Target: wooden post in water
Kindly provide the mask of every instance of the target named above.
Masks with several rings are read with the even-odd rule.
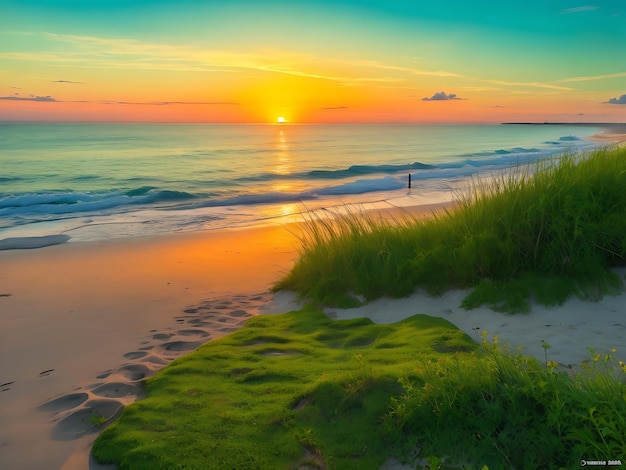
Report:
[[[408,177],[408,188],[411,189],[411,175],[409,172]]]

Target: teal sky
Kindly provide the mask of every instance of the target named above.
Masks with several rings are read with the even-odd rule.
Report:
[[[2,13],[0,45],[0,118],[27,118],[37,111],[33,103],[14,98],[53,97],[56,108],[39,106],[44,118],[99,116],[95,106],[81,113],[79,103],[132,102],[223,103],[237,103],[239,110],[202,110],[177,110],[177,118],[199,119],[235,121],[264,120],[272,113],[293,114],[293,120],[331,122],[354,121],[490,121],[509,120],[626,121],[626,106],[620,106],[626,91],[626,4],[623,0],[574,1],[570,0],[528,0],[523,2],[442,0],[434,2],[367,1],[270,2],[260,1],[72,1],[0,0]],[[136,108],[127,119],[139,119],[142,113]],[[457,99],[426,99],[438,96]]]

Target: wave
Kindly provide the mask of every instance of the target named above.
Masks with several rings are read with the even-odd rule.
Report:
[[[403,164],[393,165],[389,164],[381,165],[352,165],[346,169],[332,170],[312,170],[303,175],[309,178],[326,179],[343,178],[362,175],[381,173],[394,173],[411,170],[421,170],[437,168],[433,165],[417,162],[409,164]]]
[[[89,215],[131,212],[147,208],[161,210],[179,210],[210,207],[261,205],[348,195],[360,195],[382,191],[395,191],[407,187],[407,173],[411,174],[415,190],[419,191],[419,180],[452,181],[486,171],[496,171],[514,166],[533,163],[539,160],[559,153],[565,148],[583,148],[587,145],[596,145],[565,136],[560,138],[561,146],[552,145],[544,149],[515,147],[459,156],[431,163],[417,162],[402,164],[359,164],[337,169],[312,169],[284,175],[269,173],[254,173],[246,179],[235,179],[186,181],[184,188],[167,188],[161,187],[156,179],[153,184],[145,185],[146,179],[140,178],[129,184],[129,179],[124,182],[125,189],[114,189],[95,192],[59,191],[13,194],[0,194],[0,218],[11,218],[14,224],[31,223],[32,219],[47,220],[60,216],[71,217],[78,214]],[[276,191],[272,182],[298,179],[299,190]],[[256,181],[261,184],[247,185],[245,181]],[[205,188],[212,188],[212,192],[207,192]]]
[[[520,147],[513,147],[509,149],[502,149],[459,155],[453,161],[425,163],[419,161],[407,164],[373,164],[369,165],[363,164],[352,165],[346,168],[332,169],[315,169],[307,171],[288,174],[262,173],[238,179],[242,182],[265,182],[275,180],[287,180],[291,179],[312,180],[345,179],[368,175],[385,174],[391,175],[409,172],[424,172],[455,168],[462,168],[468,166],[477,168],[492,166],[507,166],[531,163],[564,150],[569,145],[583,146],[584,141],[578,137],[570,136],[565,136],[556,141],[544,142],[556,146],[544,149]]]
[[[98,192],[94,193],[74,192],[30,193],[15,195],[10,195],[0,199],[0,216],[13,216],[35,214],[65,214],[103,211],[118,208],[125,206],[153,204],[184,201],[196,198],[196,196],[184,191],[162,190],[152,187],[144,187],[124,192],[120,191]]]
[[[357,195],[373,192],[384,191],[390,191],[400,189],[407,185],[398,179],[390,176],[381,178],[375,178],[352,181],[337,185],[319,187],[299,192],[277,192],[261,193],[241,194],[231,197],[220,199],[211,199],[202,203],[201,207],[213,207],[243,205],[265,204],[291,202],[316,199],[322,196]]]
[[[0,198],[0,217],[17,217],[38,216],[43,219],[53,216],[83,213],[100,213],[104,211],[124,212],[138,206],[164,210],[175,210],[196,208],[279,203],[314,199],[325,196],[345,195],[394,190],[404,187],[405,183],[391,176],[380,178],[361,179],[338,184],[312,188],[301,191],[287,192],[269,191],[271,192],[243,193],[228,196],[215,194],[193,194],[185,191],[165,190],[150,186],[145,186],[125,191],[116,191],[101,193],[87,193],[65,192],[38,194],[25,194]]]
[[[0,183],[8,183],[12,182],[21,181],[24,179],[20,177],[6,177],[0,176]]]

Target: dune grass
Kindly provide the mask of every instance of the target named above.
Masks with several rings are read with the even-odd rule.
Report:
[[[612,356],[593,355],[587,370],[574,377],[558,370],[555,363],[542,363],[507,351],[495,342],[477,343],[444,319],[416,315],[393,325],[374,325],[367,319],[332,321],[322,312],[310,307],[297,312],[252,318],[242,329],[175,361],[146,382],[147,398],[126,407],[121,417],[97,438],[92,453],[102,463],[116,463],[120,470],[167,469],[377,469],[392,455],[414,464],[429,462],[437,469],[460,463],[460,468],[523,469],[576,468],[580,459],[608,459],[626,455],[626,392],[624,363],[616,364]]]
[[[322,304],[340,303],[345,306],[355,302],[350,293],[360,294],[369,300],[383,295],[402,297],[421,287],[435,296],[450,288],[472,288],[472,293],[464,300],[464,307],[471,308],[485,304],[498,311],[520,312],[529,311],[531,300],[550,305],[562,303],[571,295],[595,299],[622,285],[622,280],[609,269],[626,263],[626,148],[604,148],[580,155],[568,154],[530,166],[515,168],[485,180],[475,180],[468,190],[460,194],[453,210],[420,220],[403,218],[394,222],[354,213],[333,218],[309,220],[302,241],[300,258],[289,273],[275,285],[275,289],[289,289]]]

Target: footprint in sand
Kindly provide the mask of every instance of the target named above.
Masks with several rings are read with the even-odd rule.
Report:
[[[12,382],[7,382],[0,385],[0,391],[4,392],[9,390],[11,389],[11,385],[15,383],[15,381],[10,381]]]
[[[124,354],[123,357],[130,360],[138,359],[146,356],[148,354],[144,351],[132,351],[134,352],[129,352]]]
[[[106,383],[99,386],[92,391],[94,395],[101,397],[108,398],[119,398],[132,395],[137,395],[139,390],[137,383],[124,383],[112,382],[110,383]]]
[[[123,357],[131,362],[114,369],[105,370],[97,376],[95,381],[73,393],[66,394],[39,405],[36,409],[51,413],[54,424],[51,434],[52,439],[62,441],[77,439],[87,434],[98,432],[107,424],[120,414],[124,404],[144,394],[142,380],[152,375],[179,355],[196,349],[211,339],[214,332],[228,333],[237,330],[248,317],[252,317],[260,306],[272,297],[268,295],[258,295],[251,298],[236,296],[226,299],[208,300],[182,311],[187,315],[174,317],[175,326],[150,331],[148,337],[138,344],[137,350],[125,353]],[[56,369],[48,369],[39,373],[39,378],[52,374]],[[0,386],[0,390],[7,391],[14,382],[6,382]],[[278,355],[280,352],[270,351],[269,355]],[[291,353],[280,351],[281,355]]]
[[[146,365],[142,364],[131,364],[125,365],[116,370],[131,381],[137,381],[142,379],[153,374],[153,371],[149,369]]]
[[[212,323],[201,319],[194,319],[187,322],[191,325],[195,327],[199,327],[210,326],[212,325]]]
[[[243,310],[235,310],[228,313],[231,317],[241,318],[239,317],[250,317],[251,315],[245,311]]]
[[[108,370],[102,373],[95,377],[98,379],[104,379],[111,375],[112,371],[113,370]]]
[[[189,351],[197,349],[202,343],[198,341],[171,341],[173,342],[168,342],[161,345],[161,347],[167,351],[178,352],[185,351]]]
[[[116,400],[102,399],[96,399],[86,402],[82,408],[71,413],[55,424],[51,432],[52,439],[58,441],[64,441],[76,439],[99,430],[101,425],[116,418],[120,414],[123,407],[122,403]]]
[[[151,337],[155,340],[166,340],[172,337],[175,334],[167,333],[158,333],[156,334],[155,334]]]
[[[198,329],[184,329],[186,330],[181,330],[177,331],[178,334],[184,336],[197,336],[204,337],[211,336],[209,335],[211,334],[204,330]]]
[[[76,407],[88,400],[88,394],[83,392],[79,393],[73,393],[62,396],[44,403],[38,406],[37,409],[43,411],[47,411],[56,412],[68,410]]]

